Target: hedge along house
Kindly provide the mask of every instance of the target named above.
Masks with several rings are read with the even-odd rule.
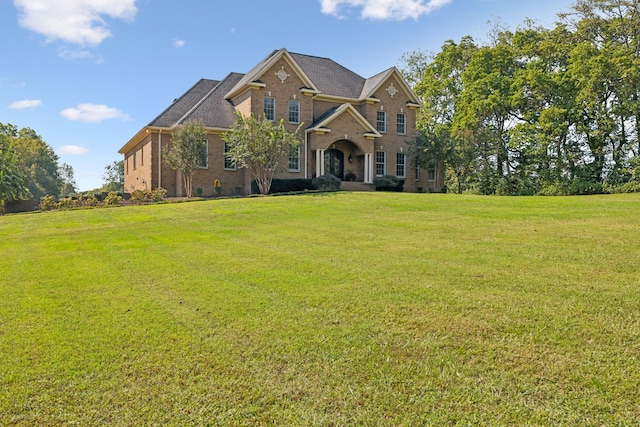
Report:
[[[303,144],[281,161],[273,179],[307,179],[326,174],[333,174],[341,179],[355,181],[348,184],[350,189],[374,190],[373,181],[377,176],[394,175],[405,180],[404,191],[440,191],[442,179],[435,169],[428,170],[415,167],[407,154],[407,141],[415,138],[417,109],[422,105],[395,66],[368,79],[360,76],[329,59],[294,53],[283,49],[274,51],[246,74],[232,73],[220,81],[203,79],[199,81],[124,145],[118,152],[124,155],[126,192],[164,187],[170,196],[183,196],[182,176],[163,161],[163,147],[170,147],[172,128],[191,121],[202,121],[207,129],[207,142],[201,167],[193,177],[194,194],[213,195],[219,182],[220,194],[251,194],[252,177],[249,171],[238,167],[225,155],[226,147],[221,135],[233,126],[236,110],[246,115],[264,116],[277,123],[281,118],[292,131],[301,126]]]

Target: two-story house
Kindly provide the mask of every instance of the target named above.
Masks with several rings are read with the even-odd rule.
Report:
[[[421,103],[395,66],[368,79],[362,77],[330,59],[294,53],[281,49],[273,52],[246,74],[232,73],[220,81],[203,79],[198,82],[127,142],[118,152],[124,155],[126,192],[164,187],[170,196],[181,196],[183,192],[181,175],[163,162],[163,148],[170,146],[171,130],[181,124],[191,121],[201,121],[207,129],[207,144],[202,166],[196,173],[193,180],[194,194],[213,195],[215,185],[219,183],[222,194],[250,194],[252,178],[248,170],[237,167],[225,154],[227,146],[220,136],[233,126],[236,111],[257,116],[263,115],[276,122],[282,119],[293,131],[300,126],[303,144],[284,159],[274,177],[278,179],[311,178],[330,173],[344,180],[347,173],[355,174],[355,186],[371,190],[374,177],[390,174],[405,179],[404,191],[440,191],[442,180],[435,171],[417,168],[408,156],[408,141],[415,137],[417,111]]]

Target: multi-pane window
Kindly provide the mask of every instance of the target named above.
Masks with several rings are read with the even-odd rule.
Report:
[[[288,160],[288,170],[292,172],[296,172],[300,171],[300,146],[292,146],[290,148]]]
[[[264,114],[266,119],[272,121],[276,120],[275,119],[275,98],[271,97],[264,97]]]
[[[427,177],[428,181],[436,181],[437,175],[437,170],[435,165],[432,165],[427,168]]]
[[[292,123],[300,123],[300,101],[296,100],[289,100],[289,122]]]
[[[406,155],[403,153],[397,153],[396,156],[396,176],[402,178],[406,177]]]
[[[398,113],[397,116],[397,133],[401,135],[407,134],[406,133],[406,115],[403,113]]]
[[[386,111],[378,111],[377,114],[376,128],[378,132],[385,133],[386,133]]]
[[[207,169],[208,167],[208,140],[204,140],[202,144],[198,147],[199,149],[198,153],[197,164],[200,169]]]
[[[386,153],[381,151],[377,151],[376,154],[376,176],[382,176],[386,174]]]
[[[415,165],[415,180],[418,181],[420,180],[420,166],[418,162],[416,160]]]
[[[233,160],[229,155],[230,148],[227,142],[225,142],[224,145],[224,169],[229,170],[236,170],[236,164]]]

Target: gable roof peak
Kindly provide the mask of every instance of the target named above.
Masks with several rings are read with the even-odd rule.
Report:
[[[277,61],[283,58],[290,64],[301,79],[306,87],[313,90],[317,90],[312,80],[307,75],[287,50],[286,48],[281,48],[281,49],[273,51],[249,71],[240,82],[239,82],[224,96],[228,99],[232,98],[243,91],[253,83],[261,83],[260,79],[268,69],[272,67]]]
[[[361,99],[373,98],[375,92],[379,90],[382,85],[392,76],[395,76],[401,87],[395,90],[404,90],[409,98],[408,102],[414,105],[421,105],[421,101],[415,93],[410,87],[397,67],[393,66],[367,79],[363,88],[360,98]]]

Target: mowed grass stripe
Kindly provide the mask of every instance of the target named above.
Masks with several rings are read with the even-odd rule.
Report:
[[[0,358],[0,425],[256,425],[333,425],[338,424],[399,425],[632,425],[638,422],[640,331],[640,195],[551,198],[513,198],[407,194],[339,193],[320,195],[219,200],[203,202],[7,216],[0,218]]]

